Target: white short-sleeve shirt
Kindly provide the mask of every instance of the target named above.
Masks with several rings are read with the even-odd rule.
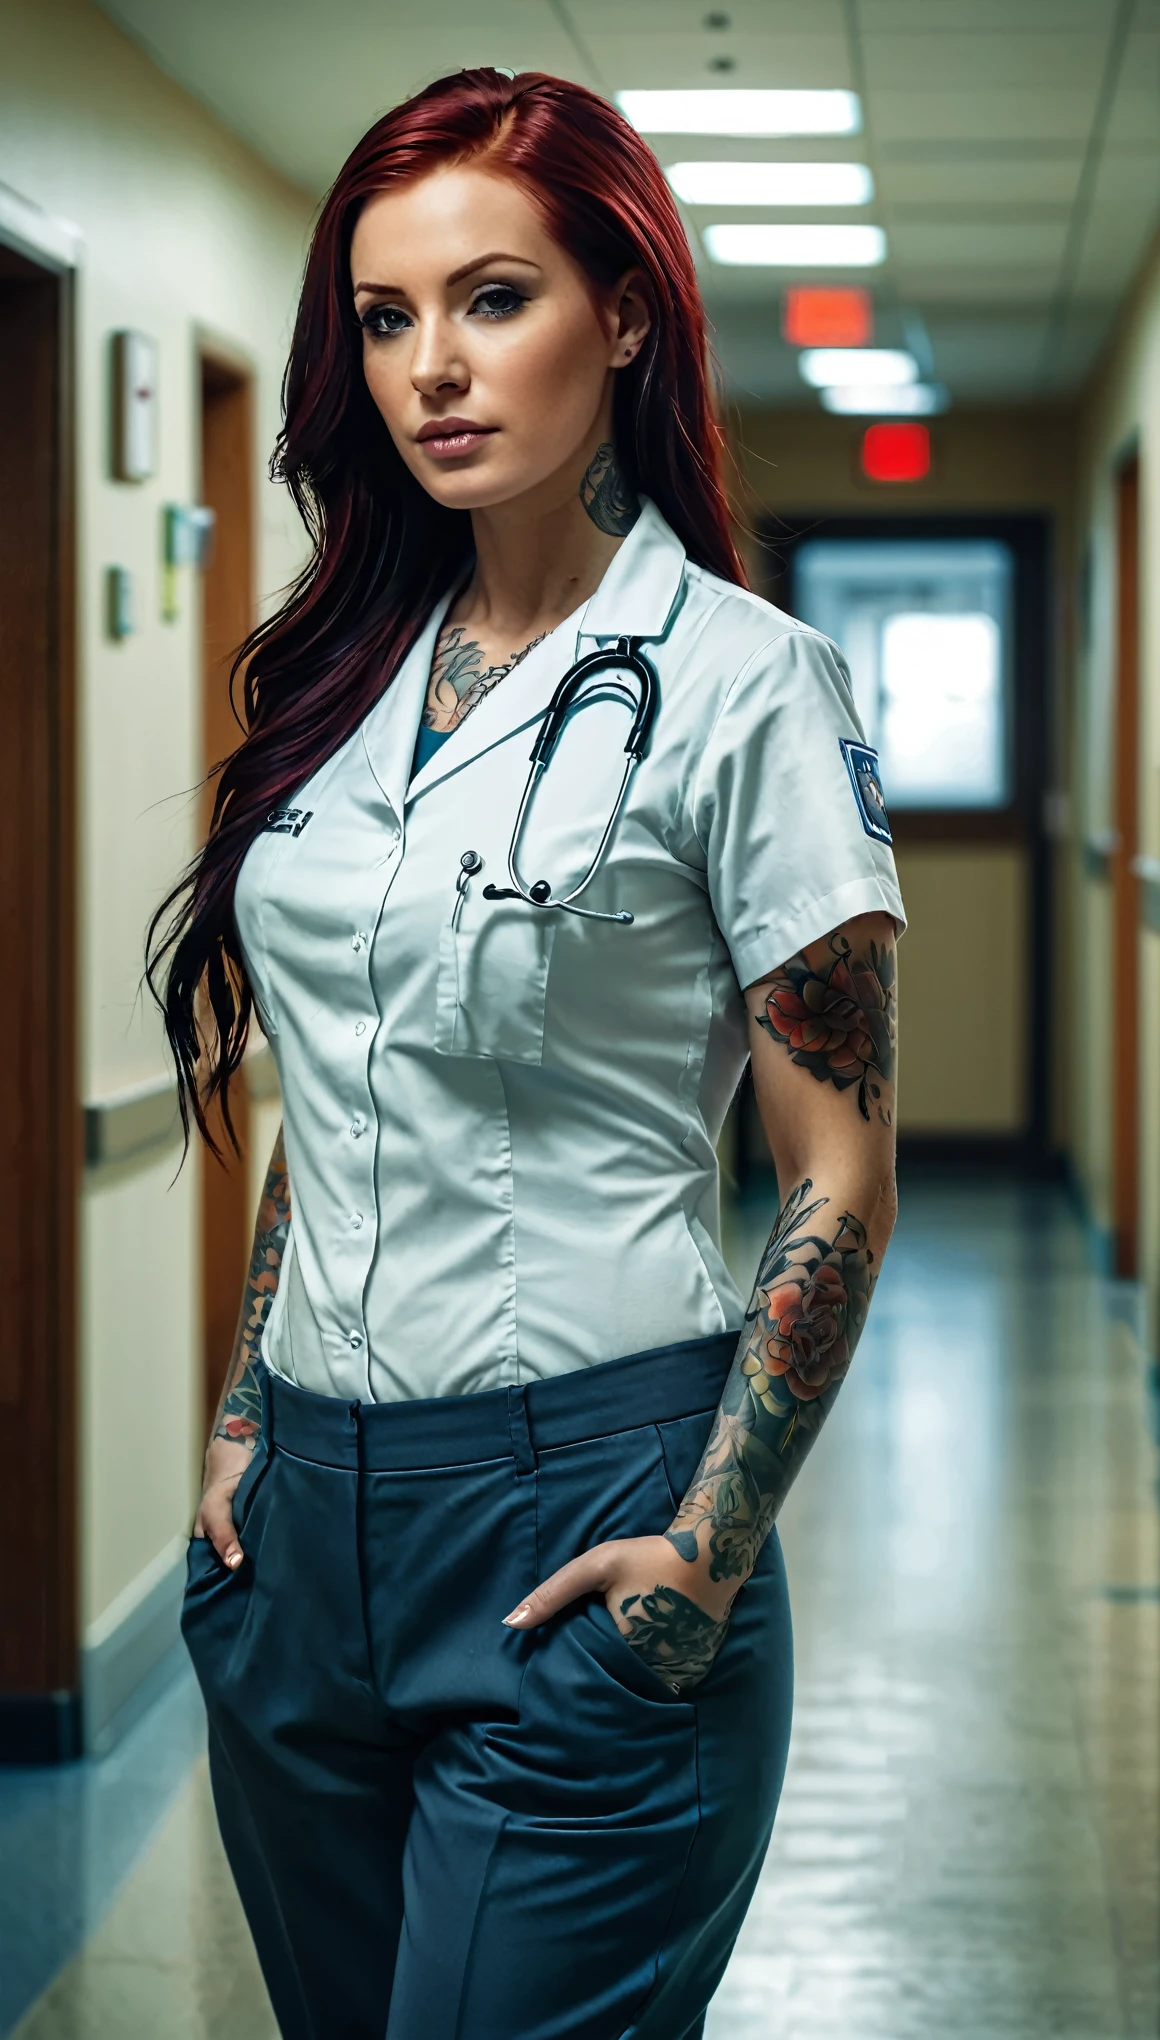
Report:
[[[648,503],[590,601],[513,669],[407,785],[443,602],[364,724],[255,839],[238,880],[235,911],[247,969],[281,1079],[292,1207],[290,1239],[263,1343],[268,1364],[303,1387],[352,1399],[385,1400],[472,1392],[538,1378],[739,1326],[744,1305],[720,1255],[715,1141],[748,1055],[742,988],[853,915],[879,909],[904,922],[886,822],[841,657],[830,643],[756,597],[693,565],[653,504]],[[483,898],[485,884],[506,885],[508,846],[540,720],[571,661],[625,635],[640,637],[659,680],[659,711],[599,871],[580,903],[634,915],[631,926]],[[604,697],[570,717],[522,834],[520,875],[549,878],[556,896],[585,871],[619,785],[629,711]],[[462,853],[483,859],[455,913]]]

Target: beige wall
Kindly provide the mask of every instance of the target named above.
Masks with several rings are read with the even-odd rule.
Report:
[[[183,569],[179,622],[160,621],[160,521],[163,502],[197,500],[199,450],[197,336],[214,335],[256,373],[259,586],[270,591],[285,581],[300,557],[300,537],[289,501],[263,478],[277,423],[279,383],[311,209],[308,199],[260,164],[83,0],[6,0],[0,73],[0,182],[46,214],[72,222],[81,234],[77,295],[80,774],[81,1082],[86,1098],[105,1098],[164,1069],[159,1026],[138,993],[144,921],[194,844],[194,789],[201,772],[197,591]],[[196,1461],[199,1348],[195,1165],[171,1188],[174,1153],[143,1165],[91,1176],[84,1189],[81,1347],[83,1380],[83,1617],[88,1630],[187,1527]],[[108,335],[120,326],[140,327],[160,342],[160,438],[158,475],[140,486],[112,482],[107,471]],[[135,573],[139,632],[120,646],[103,635],[103,569],[115,562]]]
[[[1083,1016],[1076,1067],[1076,1160],[1093,1217],[1101,1227],[1111,1222],[1111,1041],[1117,1018],[1112,970],[1111,894],[1105,883],[1084,875],[1081,844],[1109,826],[1112,812],[1111,746],[1114,717],[1115,630],[1114,625],[1114,477],[1119,462],[1132,445],[1138,446],[1141,478],[1139,816],[1139,851],[1160,858],[1160,616],[1156,595],[1160,574],[1160,248],[1152,250],[1081,409],[1078,530],[1090,564],[1089,632],[1078,648],[1074,680],[1075,750],[1073,780],[1076,838],[1073,872],[1078,935],[1073,994]],[[1160,940],[1143,926],[1140,932],[1140,1272],[1145,1281],[1153,1342],[1160,1308]]]
[[[955,846],[911,843],[899,848],[898,863],[909,924],[899,963],[902,1036],[899,1131],[916,1135],[1011,1135],[1027,1123],[1026,1038],[1029,971],[1027,856],[1022,849],[986,844]],[[742,519],[755,527],[766,513],[1044,513],[1053,520],[1057,675],[1064,670],[1075,465],[1075,420],[1069,410],[953,411],[932,422],[932,472],[924,482],[899,488],[870,484],[859,474],[858,455],[863,422],[810,411],[776,413],[740,412],[732,422]],[[1054,1133],[1061,1147],[1068,1143],[1071,1108],[1071,1032],[1061,1024],[1054,1042]],[[1070,863],[1061,843],[1055,892],[1056,975],[1063,982],[1070,954]],[[1067,703],[1060,688],[1055,778],[1062,783]],[[752,561],[758,584],[763,570],[754,547]]]

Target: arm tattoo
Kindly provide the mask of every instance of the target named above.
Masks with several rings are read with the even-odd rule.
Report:
[[[891,1123],[889,1095],[884,1102],[882,1090],[894,1081],[896,1029],[895,961],[892,945],[869,942],[867,954],[855,954],[847,938],[839,931],[828,942],[832,962],[815,967],[804,954],[795,955],[762,986],[766,1005],[758,1023],[789,1052],[792,1061],[808,1070],[818,1082],[832,1082],[839,1091],[857,1086],[857,1102],[863,1119],[869,1121],[871,1100],[883,1126]]]
[[[702,1554],[702,1536],[707,1537],[709,1579],[718,1582],[748,1578],[780,1506],[838,1393],[865,1322],[875,1279],[864,1224],[851,1213],[834,1214],[826,1196],[809,1201],[813,1183],[805,1178],[785,1201],[763,1256],[734,1361],[700,1465],[667,1536],[682,1557],[692,1563]]]
[[[540,633],[507,660],[484,667],[482,646],[475,640],[465,638],[465,625],[445,625],[438,635],[422,720],[425,727],[449,731],[457,727],[478,703],[539,644],[548,633]]]
[[[640,514],[639,501],[617,462],[613,445],[607,441],[599,446],[581,481],[579,495],[585,511],[599,530],[610,536],[623,537],[632,529]]]
[[[258,1211],[251,1258],[234,1346],[214,1436],[252,1445],[261,1427],[261,1393],[256,1372],[263,1330],[277,1289],[291,1217],[290,1192],[283,1137],[281,1128],[273,1151]]]

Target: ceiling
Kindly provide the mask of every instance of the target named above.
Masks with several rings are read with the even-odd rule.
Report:
[[[889,257],[881,269],[850,274],[810,271],[804,281],[870,281],[876,297],[878,344],[910,344],[922,367],[963,403],[1043,401],[1077,389],[1089,371],[1160,219],[1160,0],[671,0],[406,0],[122,0],[103,10],[270,163],[316,195],[325,189],[354,141],[380,112],[432,78],[474,62],[556,71],[609,94],[629,87],[724,86],[850,87],[862,96],[864,131],[855,137],[759,142],[658,136],[653,143],[663,162],[700,157],[868,162],[876,181],[875,203],[846,211],[686,208],[726,382],[737,399],[800,407],[814,404],[777,329],[785,271],[714,268],[701,251],[698,228],[717,219],[876,221],[886,229]]]

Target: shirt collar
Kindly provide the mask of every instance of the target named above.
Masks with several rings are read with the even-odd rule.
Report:
[[[658,640],[664,636],[682,586],[686,557],[684,548],[651,499],[642,496],[640,516],[616,554],[588,604],[578,634],[579,641],[613,639],[624,635]]]

